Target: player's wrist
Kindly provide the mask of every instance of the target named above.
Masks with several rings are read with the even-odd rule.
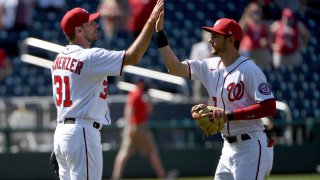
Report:
[[[149,25],[154,27],[156,23],[156,19],[149,18],[146,23],[146,24],[150,24]]]
[[[158,48],[160,48],[164,47],[168,45],[168,42],[165,34],[163,30],[159,30],[161,31],[156,32],[156,36]]]
[[[233,121],[234,119],[233,111],[229,111],[225,112],[225,113],[227,121]]]

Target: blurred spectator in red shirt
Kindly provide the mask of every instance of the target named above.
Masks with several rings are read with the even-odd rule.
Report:
[[[269,30],[269,26],[268,21],[264,19],[263,14],[262,8],[259,4],[255,2],[251,2],[246,8],[244,13],[239,22],[239,23],[243,30],[244,34],[243,40],[241,42],[240,47],[240,51],[242,55],[250,58],[254,60],[258,66],[264,66],[271,65],[272,59],[270,47],[271,39],[271,35]]]
[[[124,127],[122,143],[119,151],[116,157],[112,177],[113,180],[120,180],[122,176],[124,168],[127,162],[132,155],[137,151],[141,152],[142,154],[147,156],[150,160],[151,164],[155,170],[158,177],[163,179],[165,176],[165,171],[158,153],[158,151],[151,132],[147,126],[147,122],[148,116],[152,111],[153,107],[152,105],[150,96],[148,94],[148,86],[143,80],[139,80],[136,84],[137,88],[133,91],[129,93],[126,105],[125,106],[124,117],[126,122]]]
[[[253,0],[250,2],[255,2],[259,4],[261,6],[263,17],[264,19],[268,20],[273,18],[275,14],[274,13],[273,11],[272,13],[271,7],[273,4],[273,0]]]
[[[307,5],[310,0],[274,0],[275,5],[279,7],[281,9],[288,8],[290,9],[297,14],[301,16],[301,15],[303,16],[308,9]]]
[[[157,1],[155,0],[128,0],[131,9],[131,13],[130,18],[128,24],[128,30],[134,33],[134,37],[137,37],[141,31],[144,25],[152,11]]]
[[[5,51],[4,50],[0,48],[0,82],[4,80],[12,71],[12,68],[9,57],[7,56]]]
[[[33,13],[32,12],[35,4],[33,0],[0,0],[0,28],[1,28],[8,31],[21,31],[26,30],[32,25],[33,17]]]
[[[4,30],[3,36],[0,37],[0,45],[7,50],[5,52],[11,56],[15,56],[19,54],[18,42],[22,31],[27,31],[31,27],[33,20],[33,9],[35,4],[33,0],[0,0],[0,30]]]
[[[106,46],[110,46],[113,42],[118,40],[118,37],[124,34],[127,34],[127,29],[126,25],[129,17],[130,12],[130,8],[128,2],[128,0],[101,0],[99,5],[98,8],[98,12],[100,12],[102,28],[104,34],[104,38],[106,45]]]
[[[282,9],[282,18],[274,22],[271,26],[271,30],[273,42],[272,46],[273,52],[273,64],[276,69],[282,66],[289,67],[289,66],[293,67],[301,64],[301,51],[303,47],[306,47],[310,39],[310,33],[305,26],[301,21],[297,20],[293,11],[288,8]]]
[[[66,0],[37,0],[37,3],[40,8],[48,12],[51,12],[60,13],[60,11],[64,10],[64,9],[66,6]]]

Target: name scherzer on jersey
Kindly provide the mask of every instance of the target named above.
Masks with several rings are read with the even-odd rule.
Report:
[[[219,56],[202,60],[187,60],[190,67],[190,78],[196,80],[200,80],[205,88],[207,89],[210,99],[210,105],[224,109],[227,111],[231,111],[237,109],[244,108],[268,99],[273,99],[274,97],[268,84],[265,75],[255,63],[247,58],[241,56],[231,65],[225,68]],[[259,118],[258,120],[239,120],[228,122],[222,131],[222,134],[229,136],[246,133],[254,131],[261,131],[265,129],[262,122]]]
[[[68,45],[58,54],[51,68],[52,74],[53,97],[57,108],[57,122],[63,122],[65,118],[74,118],[89,119],[107,125],[111,124],[110,111],[108,105],[108,81],[107,76],[117,76],[121,75],[125,51],[111,51],[100,48],[85,49],[77,45]]]

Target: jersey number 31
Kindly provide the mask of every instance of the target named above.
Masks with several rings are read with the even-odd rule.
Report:
[[[63,107],[70,107],[72,104],[72,102],[70,94],[70,81],[68,76],[60,77],[62,76],[54,76],[54,85],[56,85],[56,95],[55,102],[56,100],[56,105],[59,106],[63,103]],[[108,97],[108,81],[104,80],[103,83],[103,87],[102,91],[104,91],[100,93],[99,97],[103,99],[107,99]]]
[[[68,76],[64,76],[63,78],[60,76],[54,76],[54,85],[58,84],[57,85],[56,90],[56,96],[55,101],[56,99],[56,105],[59,106],[62,104],[62,100],[63,102],[63,107],[70,107],[72,105],[72,101],[70,97],[70,83],[69,78]],[[64,94],[63,91],[63,85],[64,87]],[[65,97],[63,97],[64,95]],[[62,99],[64,98],[64,100]]]

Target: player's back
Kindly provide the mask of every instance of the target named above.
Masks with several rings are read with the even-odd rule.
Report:
[[[58,115],[58,122],[62,122],[65,118],[74,117],[86,119],[93,119],[99,122],[108,124],[110,123],[109,110],[107,106],[107,97],[108,89],[107,91],[108,84],[107,75],[120,74],[121,64],[117,59],[122,59],[124,52],[113,52],[98,48],[85,49],[76,45],[68,45],[56,58],[52,66],[53,95],[57,109]],[[104,122],[100,119],[105,119],[109,122]],[[114,64],[111,62],[118,62],[118,64]]]

